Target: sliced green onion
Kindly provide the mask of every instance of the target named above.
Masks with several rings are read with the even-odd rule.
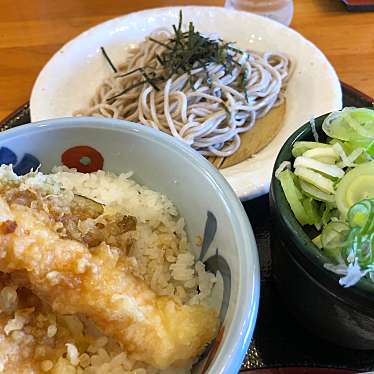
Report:
[[[354,285],[364,277],[369,277],[374,283],[374,111],[363,108],[345,108],[340,111],[331,113],[325,120],[322,125],[324,131],[330,137],[329,144],[319,143],[318,139],[313,142],[297,142],[293,145],[292,154],[295,158],[294,165],[294,173],[289,170],[284,170],[289,164],[283,164],[277,171],[286,197],[297,220],[302,224],[313,224],[321,233],[313,239],[313,243],[332,259],[331,264],[324,264],[331,270],[342,276],[339,283],[346,287]],[[311,121],[312,131],[315,136],[316,129]]]
[[[337,178],[341,178],[345,175],[344,171],[340,168],[334,165],[330,165],[308,157],[300,156],[295,159],[294,166],[295,168],[300,167],[308,168],[313,170],[318,171],[330,176]]]
[[[321,161],[323,161],[323,159],[331,159],[335,161],[339,159],[339,156],[332,146],[330,147],[318,147],[308,150],[302,154],[302,156],[312,158]]]
[[[304,208],[303,204],[301,203],[300,198],[301,193],[298,189],[294,181],[292,173],[290,170],[286,169],[280,173],[278,177],[287,200],[296,218],[301,225],[307,224],[309,220]]]
[[[374,198],[374,161],[370,161],[370,162],[359,165],[346,173],[337,186],[336,193],[336,204],[343,217],[345,217],[349,209],[356,203],[366,198]]]
[[[361,227],[361,233],[364,234],[370,233],[374,231],[374,200],[365,199],[352,206],[348,212],[347,217],[349,223],[351,227]]]
[[[330,220],[331,220],[333,216],[332,212],[332,208],[330,204],[323,204],[325,205],[323,211],[321,221],[323,226],[326,226]]]
[[[343,167],[347,167],[356,166],[351,164],[350,164],[347,156],[342,146],[339,142],[336,142],[333,146],[334,150],[337,152],[340,157],[342,161],[341,162],[343,166]]]
[[[322,125],[322,129],[328,136],[345,141],[353,141],[361,139],[374,139],[374,111],[369,109],[361,108],[360,109],[354,108],[344,108],[342,111],[334,112],[327,116]]]
[[[326,225],[322,232],[321,239],[323,248],[328,249],[342,248],[345,244],[350,229],[349,225],[344,222],[331,222]]]
[[[335,165],[336,163],[336,159],[331,157],[327,157],[327,156],[325,157],[320,157],[319,156],[318,161],[322,162],[326,164]],[[341,167],[341,165],[337,164],[338,167]]]
[[[340,140],[347,141],[357,138],[357,134],[355,130],[350,127],[348,122],[347,122],[345,117],[343,111],[339,111],[337,112],[333,112],[326,117],[322,125],[322,128],[325,133],[332,138],[335,138]]]
[[[318,211],[318,206],[316,202],[311,198],[307,198],[302,199],[302,203],[305,211],[308,218],[308,224],[318,226],[317,229],[320,228],[321,217]]]
[[[274,173],[275,177],[278,178],[280,173],[284,170],[287,169],[291,169],[291,162],[287,161],[283,161],[279,166]]]
[[[370,157],[374,158],[374,140],[367,146],[366,151]]]
[[[324,202],[334,203],[335,201],[335,196],[331,194],[329,194],[320,190],[311,184],[302,180],[300,180],[300,186],[303,191],[307,195],[319,201]]]
[[[346,159],[337,165],[337,166],[342,167],[351,167],[356,166],[355,162],[363,152],[364,150],[361,148],[355,148],[350,154],[350,155],[345,158]]]
[[[321,234],[317,236],[313,239],[312,240],[313,243],[320,249],[324,248],[323,247],[321,238]]]
[[[324,192],[329,193],[334,193],[334,185],[333,181],[332,181],[318,173],[314,171],[304,167],[297,167],[294,172],[295,175],[307,182],[313,185]]]
[[[329,145],[324,143],[307,141],[298,141],[294,143],[292,151],[292,156],[297,157],[302,155],[307,151],[316,148],[327,148],[332,147]]]
[[[358,261],[361,268],[374,267],[374,233],[362,236],[361,235],[357,235],[354,242],[352,246],[354,251],[354,254]]]
[[[351,128],[353,128],[360,137],[369,138],[374,139],[374,110],[363,108],[357,108],[346,113],[346,119],[349,124]]]

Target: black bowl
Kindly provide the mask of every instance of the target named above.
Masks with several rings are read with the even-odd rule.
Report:
[[[275,163],[270,191],[270,205],[272,220],[271,242],[272,250],[272,265],[275,282],[279,292],[285,303],[296,318],[309,330],[320,337],[345,347],[357,349],[374,349],[374,284],[366,279],[362,280],[355,286],[348,288],[344,288],[337,283],[340,277],[324,268],[323,264],[329,261],[313,243],[303,228],[297,221],[292,212],[283,192],[280,183],[274,175],[274,171],[278,168],[281,162],[286,160],[293,161],[291,150],[295,141],[306,140],[314,140],[311,127],[308,123],[295,132],[287,141],[282,148]],[[322,130],[322,123],[327,114],[315,119],[317,133],[323,141],[325,137]]]

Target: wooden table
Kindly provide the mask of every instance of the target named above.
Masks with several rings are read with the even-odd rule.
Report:
[[[48,60],[64,43],[84,30],[108,19],[127,13],[141,9],[171,5],[197,4],[206,5],[224,5],[222,0],[80,0],[0,0],[0,119],[29,99],[31,89],[39,71]],[[370,95],[374,97],[374,12],[362,13],[349,13],[338,0],[295,0],[295,13],[291,26],[313,42],[325,53],[337,71],[339,78]]]

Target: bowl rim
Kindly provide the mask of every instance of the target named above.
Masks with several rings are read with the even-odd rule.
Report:
[[[46,134],[50,131],[65,129],[69,130],[77,127],[94,130],[104,130],[117,132],[125,135],[131,133],[144,138],[152,142],[176,148],[185,158],[194,163],[198,163],[209,183],[213,184],[219,198],[222,202],[233,223],[234,232],[238,245],[240,283],[238,285],[238,296],[233,313],[235,317],[229,328],[224,329],[227,335],[225,340],[219,349],[206,373],[212,374],[239,371],[240,367],[252,338],[258,312],[260,289],[260,271],[257,247],[252,228],[244,209],[234,191],[223,176],[211,163],[198,153],[173,137],[158,131],[123,120],[89,117],[65,117],[63,118],[45,120],[24,125],[0,133],[0,147],[8,140],[14,139],[21,135],[28,134],[32,135]]]
[[[329,260],[315,245],[295,217],[287,201],[279,180],[275,176],[275,172],[283,161],[291,161],[293,158],[291,152],[293,145],[296,141],[314,140],[312,128],[309,122],[302,126],[289,137],[282,147],[278,155],[274,165],[271,186],[272,197],[277,216],[281,219],[287,230],[290,235],[290,239],[295,245],[296,250],[292,251],[293,254],[303,259],[304,264],[312,265],[312,272],[321,276],[315,280],[324,285],[326,289],[331,291],[331,285],[333,285],[334,295],[338,297],[345,303],[353,296],[357,298],[367,306],[369,312],[373,313],[372,306],[374,295],[374,283],[366,279],[362,279],[355,285],[346,289],[338,284],[339,276],[327,269],[322,265]],[[322,130],[322,126],[323,120],[331,113],[327,113],[314,119],[317,133],[322,136],[326,136]]]

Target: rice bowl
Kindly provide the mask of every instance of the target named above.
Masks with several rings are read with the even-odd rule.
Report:
[[[213,274],[205,271],[205,265],[200,261],[196,261],[190,247],[184,227],[184,221],[173,204],[166,196],[139,185],[129,178],[131,173],[116,175],[102,171],[86,174],[62,167],[54,169],[54,174],[30,173],[18,178],[10,166],[1,166],[0,171],[0,180],[2,187],[2,194],[11,208],[15,204],[36,209],[37,198],[41,198],[44,204],[55,204],[44,209],[49,215],[49,220],[55,218],[60,227],[56,230],[60,237],[73,239],[86,244],[94,253],[102,241],[120,250],[119,259],[123,256],[131,265],[127,269],[159,296],[171,296],[181,304],[194,304],[207,303],[216,278]],[[0,359],[6,371],[25,370],[56,373],[164,373],[169,371],[159,370],[136,360],[133,355],[125,350],[113,339],[100,332],[93,322],[82,315],[61,315],[53,311],[55,304],[49,305],[21,286],[13,283],[12,272],[2,274],[4,287],[1,292],[1,309],[7,312],[3,316],[3,341],[16,351],[23,349],[16,356],[8,354],[8,349],[0,353]],[[72,204],[75,196],[88,200],[89,205],[84,206],[83,215],[73,212],[80,218],[75,228],[69,217],[63,200],[49,201],[60,194],[68,195],[63,197]],[[99,229],[108,228],[116,215],[126,218],[124,231],[117,231],[121,221],[98,236]],[[100,214],[87,218],[92,201],[104,207]],[[188,373],[195,358],[192,357],[184,368],[171,368],[172,372]],[[64,213],[56,219],[54,212],[64,209]],[[29,205],[30,194],[38,195]],[[47,280],[50,275],[56,271],[47,273]]]
[[[34,169],[40,163],[45,174],[50,173],[54,165],[61,164],[63,154],[80,145],[101,154],[103,162],[97,169],[109,170],[118,175],[129,170],[135,171],[133,177],[137,183],[147,186],[171,199],[186,222],[185,231],[188,238],[189,246],[194,255],[182,256],[171,270],[175,274],[182,274],[178,269],[185,271],[187,261],[191,275],[191,258],[195,258],[205,264],[208,270],[203,276],[210,282],[214,279],[209,272],[215,275],[212,297],[203,297],[203,284],[208,284],[202,279],[198,280],[202,289],[198,292],[192,291],[178,309],[194,308],[201,311],[205,303],[216,309],[221,304],[219,314],[221,326],[216,340],[192,366],[192,373],[215,373],[222,370],[234,371],[239,369],[253,331],[254,321],[257,310],[259,278],[258,263],[253,236],[244,212],[238,200],[219,173],[203,158],[169,137],[119,121],[88,118],[68,119],[48,121],[26,126],[3,133],[0,137],[0,162],[5,163],[3,156],[4,147],[11,151],[15,170],[30,170],[30,165],[25,165],[25,160],[36,162]],[[76,306],[69,300],[76,296],[60,298],[61,307]],[[103,290],[97,285],[95,302],[92,306],[100,305]],[[63,346],[63,356],[67,359],[67,346]],[[199,268],[192,271],[195,276],[203,269]],[[18,259],[25,265],[26,257]],[[116,335],[117,331],[112,329],[110,336]],[[84,352],[80,346],[76,346],[79,353]],[[105,324],[100,326],[105,330],[109,327]],[[49,299],[47,304],[53,305],[53,300]],[[44,288],[44,282],[36,285]],[[76,351],[69,346],[72,355]],[[66,262],[66,266],[73,266],[70,262]],[[189,277],[187,272],[181,277]],[[154,287],[160,287],[160,283],[156,283]],[[160,351],[159,345],[153,345]],[[167,299],[171,296],[160,296]],[[95,201],[93,205],[102,203]],[[52,326],[50,334],[55,330]],[[210,285],[205,289],[209,292]],[[191,301],[186,300],[192,295]]]

